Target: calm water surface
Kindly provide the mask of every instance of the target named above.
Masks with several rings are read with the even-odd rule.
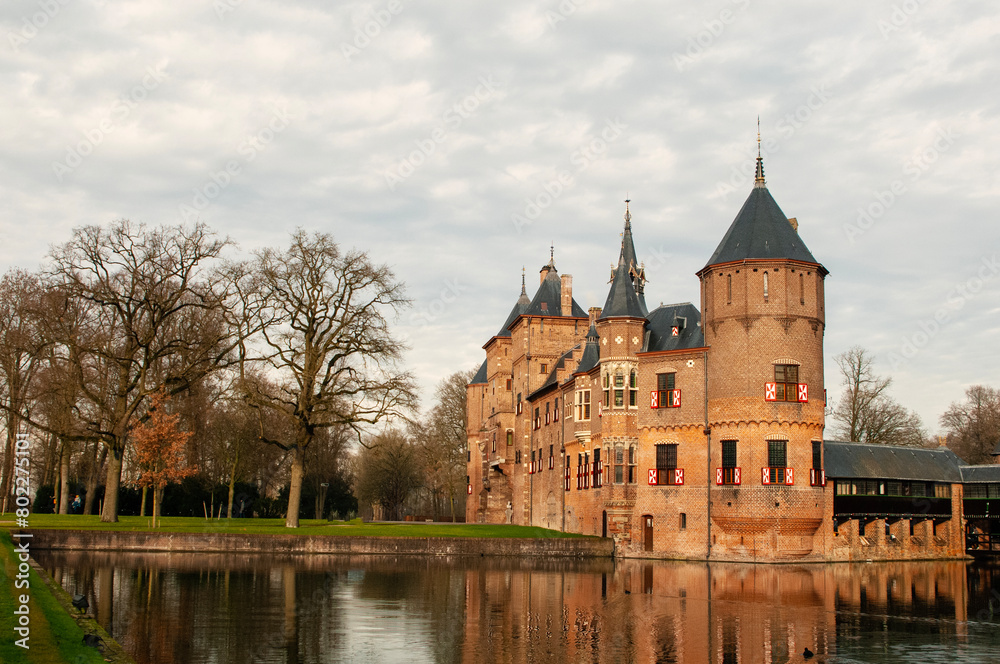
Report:
[[[804,647],[817,653],[809,662],[965,663],[1000,662],[1000,564],[931,562],[782,566],[624,561],[515,561],[503,559],[165,554],[38,553],[37,559],[72,593],[86,594],[99,621],[140,664],[199,664],[371,662],[642,662],[728,664],[802,662]]]

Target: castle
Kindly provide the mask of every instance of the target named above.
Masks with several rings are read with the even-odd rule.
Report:
[[[962,462],[947,449],[917,450],[824,441],[825,399],[823,362],[825,268],[800,239],[796,220],[787,218],[766,188],[762,159],[758,156],[754,187],[712,256],[698,273],[702,302],[662,305],[650,311],[646,305],[644,265],[637,257],[627,203],[619,256],[604,306],[586,311],[572,298],[572,276],[558,274],[551,254],[534,297],[529,298],[522,278],[522,293],[497,333],[485,343],[486,359],[467,388],[468,482],[467,521],[530,525],[615,538],[617,554],[638,557],[770,561],[964,557]],[[1000,485],[1000,473],[986,473],[979,481]]]

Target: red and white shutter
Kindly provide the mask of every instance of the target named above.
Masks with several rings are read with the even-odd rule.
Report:
[[[673,392],[673,407],[681,407],[681,390],[676,388]]]
[[[469,483],[467,489],[468,495],[472,495],[472,491],[473,492],[471,483]]]
[[[659,408],[659,391],[652,391],[650,401],[651,409],[655,409]]]
[[[793,468],[785,468],[785,484],[790,485],[794,484],[794,472]]]
[[[797,393],[799,402],[808,402],[808,385],[803,383],[799,383]]]
[[[741,484],[741,472],[739,467],[734,469],[733,484],[737,484],[737,485]]]
[[[658,481],[658,473],[657,469],[648,469],[648,485],[657,485]]]
[[[770,472],[770,467],[765,467],[761,469],[762,475],[762,484],[766,485],[771,483]]]
[[[776,392],[776,383],[771,382],[769,383],[765,383],[765,401],[777,401]]]
[[[603,413],[603,401],[598,401],[598,417],[601,418]]]
[[[717,481],[717,485],[721,485],[723,484],[723,480],[724,474],[723,468],[717,468],[716,479]]]
[[[672,328],[672,336],[675,337],[679,336],[679,327],[675,326],[673,327]]]
[[[684,469],[674,469],[674,485],[684,485]]]

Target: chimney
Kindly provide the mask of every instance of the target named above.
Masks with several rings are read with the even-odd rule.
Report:
[[[601,307],[591,307],[589,310],[589,324],[596,327],[596,323],[600,316],[602,311]]]
[[[551,269],[549,265],[546,265],[541,268],[540,273],[540,285],[544,282],[549,273]]]
[[[792,218],[788,218],[788,221],[794,230],[797,232],[798,228],[798,223],[797,218],[793,217]]]
[[[572,276],[568,274],[561,275],[561,314],[564,316],[572,316]]]

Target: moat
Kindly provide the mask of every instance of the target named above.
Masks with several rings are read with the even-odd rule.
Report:
[[[816,654],[811,662],[995,662],[1000,639],[1000,563],[912,562],[816,565],[753,565],[597,560],[552,562],[503,558],[392,556],[289,556],[209,554],[137,554],[43,551],[36,558],[69,592],[87,594],[96,618],[140,664],[196,663],[459,662],[606,662],[720,663],[799,662],[806,647]]]

